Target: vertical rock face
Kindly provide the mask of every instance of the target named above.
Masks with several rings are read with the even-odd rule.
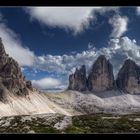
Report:
[[[111,63],[106,59],[104,55],[100,55],[102,56],[99,56],[95,63],[94,63],[90,73],[88,77],[87,88],[88,86],[89,91],[93,91],[97,92],[109,90],[113,88],[114,86],[114,82],[113,69]]]
[[[86,74],[86,69],[84,64],[79,70],[77,68],[75,72],[75,73],[70,75],[69,78],[69,85],[68,89],[72,90],[85,91],[86,89],[86,81],[87,83]]]
[[[122,90],[124,92],[134,94],[140,94],[140,66],[139,66],[133,61],[129,59],[125,61],[123,65],[118,74],[116,81],[114,80],[113,69],[113,68],[110,62],[106,59],[104,55],[100,55],[93,65],[91,71],[88,76],[88,78],[86,78],[86,69],[84,65],[78,70],[77,68],[74,74],[70,75],[69,80],[69,85],[68,89],[74,90],[83,91],[87,90],[95,92],[102,92],[107,90],[116,89]]]
[[[28,94],[28,91],[29,89],[32,90],[32,87],[31,82],[27,81],[26,80],[24,76],[23,76],[20,68],[17,62],[6,54],[2,41],[1,37],[0,40],[0,96],[3,97],[4,93],[5,95],[4,91],[7,90],[11,93],[16,94],[14,95],[19,95],[23,96]]]
[[[119,89],[124,91],[125,92],[132,93],[130,94],[140,93],[140,67],[133,61],[129,59],[125,61],[124,64],[120,70],[118,74],[118,76],[116,80],[116,84],[118,88]]]

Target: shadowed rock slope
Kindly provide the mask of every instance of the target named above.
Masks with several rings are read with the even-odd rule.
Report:
[[[120,70],[118,74],[118,76],[116,82],[118,89],[123,90],[121,91],[127,92],[133,94],[135,94],[140,93],[140,66],[139,66],[133,61],[129,59],[125,61],[124,64]]]
[[[28,95],[28,90],[32,90],[32,86],[30,81],[27,81],[23,75],[19,66],[17,62],[12,58],[7,55],[9,54],[6,54],[3,43],[2,44],[2,40],[0,37],[0,100],[4,100],[7,93],[8,93],[20,96],[24,96]]]
[[[90,73],[88,77],[88,82],[87,86],[89,90],[89,91],[93,91],[98,92],[109,90],[114,88],[114,80],[113,69],[111,63],[110,64],[109,60],[106,59],[104,55],[99,56],[98,58],[93,65]]]
[[[86,75],[86,69],[84,64],[79,70],[77,68],[75,72],[75,73],[70,75],[69,78],[69,85],[68,89],[72,90],[85,91],[87,87],[86,86],[86,80],[87,82]]]

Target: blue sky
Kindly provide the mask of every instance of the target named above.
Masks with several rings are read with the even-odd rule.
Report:
[[[74,72],[75,68],[85,64],[87,68],[87,73],[89,72],[92,65],[96,59],[100,54],[104,54],[112,63],[114,67],[114,74],[116,75],[124,60],[128,58],[135,60],[139,65],[140,61],[140,27],[139,29],[140,21],[140,7],[17,7],[0,7],[0,35],[2,38],[7,53],[19,62],[22,70],[27,79],[31,80],[34,86],[41,89],[58,89],[56,88],[64,89],[67,87],[68,81],[68,77],[70,73]]]

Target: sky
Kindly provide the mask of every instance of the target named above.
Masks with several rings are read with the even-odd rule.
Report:
[[[31,80],[34,87],[44,90],[63,90],[67,88],[68,84],[68,79],[69,75],[75,71],[76,67],[80,67],[82,64],[86,65],[88,75],[92,66],[94,62],[100,54],[104,54],[108,60],[109,59],[113,66],[113,71],[116,78],[117,74],[123,63],[128,58],[133,60],[140,65],[140,7],[0,7],[0,36],[2,39],[6,52],[18,62],[24,75],[26,76],[26,79]]]

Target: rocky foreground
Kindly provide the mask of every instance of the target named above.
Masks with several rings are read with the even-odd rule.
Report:
[[[114,91],[111,92],[101,93],[97,95],[87,92],[83,94],[77,91],[66,91],[61,93],[50,93],[46,94],[40,93],[41,94],[33,92],[28,95],[30,99],[22,98],[24,97],[18,98],[12,97],[8,100],[14,102],[8,103],[1,103],[0,106],[1,117],[0,118],[0,133],[76,133],[74,134],[83,133],[140,133],[140,95],[134,95],[122,93],[118,93]]]
[[[0,133],[24,133],[33,133],[31,134],[37,133],[54,134],[52,133],[69,134],[81,134],[108,133],[140,133],[140,114],[125,115],[121,115],[103,114],[99,113],[101,114],[92,114],[88,115],[72,116],[72,117],[59,114],[46,114],[34,115],[28,116],[30,115],[18,116],[6,117],[0,118]]]

